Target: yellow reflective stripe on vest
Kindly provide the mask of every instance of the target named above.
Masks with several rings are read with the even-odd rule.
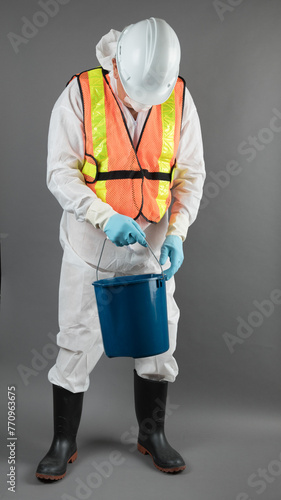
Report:
[[[106,134],[105,102],[104,86],[102,72],[101,68],[98,72],[97,70],[88,72],[91,100],[91,118],[94,156],[96,159],[99,166],[99,172],[108,172],[108,156]],[[106,202],[106,181],[99,181],[95,186],[95,190],[98,197],[102,199],[102,201]],[[90,172],[94,172],[94,166],[90,167],[90,163],[86,162],[83,168],[82,172],[92,176]]]
[[[82,169],[82,173],[85,175],[87,175],[95,179],[97,171],[97,168],[95,164],[92,164],[87,161],[85,161],[85,162]]]
[[[173,156],[174,152],[175,117],[175,91],[174,89],[168,100],[161,104],[162,131],[162,149],[160,157],[158,161],[159,165],[159,172],[170,173],[171,169],[170,162]],[[160,218],[162,218],[167,209],[166,201],[169,195],[170,183],[166,181],[159,181],[158,195],[156,200],[159,208]]]

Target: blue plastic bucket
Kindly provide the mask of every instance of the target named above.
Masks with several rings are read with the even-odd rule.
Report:
[[[152,356],[165,352],[169,349],[169,343],[165,279],[163,274],[149,274],[118,277],[98,280],[93,283],[95,292],[101,329],[105,353],[109,357],[129,357],[136,358]]]

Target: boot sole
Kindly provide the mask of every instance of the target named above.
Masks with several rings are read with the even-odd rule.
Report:
[[[40,479],[50,480],[54,481],[62,479],[66,474],[66,470],[65,473],[61,475],[56,475],[44,474],[36,473],[36,477]],[[77,458],[77,450],[70,458],[67,463],[73,463]]]
[[[137,445],[138,451],[145,455],[150,455],[156,468],[161,471],[163,472],[170,473],[176,473],[185,470],[186,466],[187,465],[179,466],[181,467],[165,468],[161,467],[156,464],[151,453],[141,445],[138,443]]]

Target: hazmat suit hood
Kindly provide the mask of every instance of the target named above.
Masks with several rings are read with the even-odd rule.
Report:
[[[107,34],[102,37],[96,46],[96,56],[101,66],[105,69],[109,71],[113,71],[112,58],[116,56],[117,43],[121,32],[113,29],[111,29]]]

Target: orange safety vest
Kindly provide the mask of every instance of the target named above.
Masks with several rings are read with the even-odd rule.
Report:
[[[171,189],[180,135],[185,89],[185,82],[180,76],[172,93],[168,100],[162,104],[153,106],[149,111],[136,148],[133,145],[122,110],[111,87],[108,72],[99,67],[76,75],[80,88],[84,111],[85,151],[85,157],[82,170],[87,186],[100,198],[111,206],[116,212],[137,219],[140,214],[150,222],[158,223],[167,210],[171,202]]]

